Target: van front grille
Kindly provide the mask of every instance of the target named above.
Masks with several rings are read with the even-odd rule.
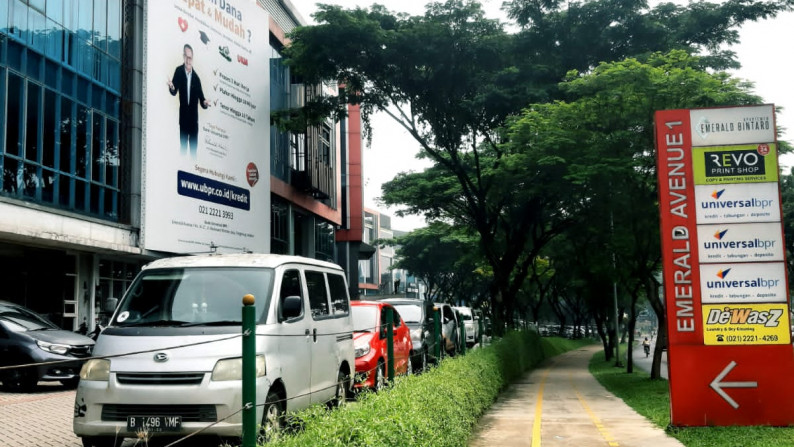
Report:
[[[119,383],[129,385],[197,385],[201,383],[205,373],[117,373],[116,378]]]
[[[216,407],[213,405],[138,405],[116,404],[103,404],[101,418],[104,421],[126,421],[128,416],[181,416],[183,422],[217,422],[217,416]]]

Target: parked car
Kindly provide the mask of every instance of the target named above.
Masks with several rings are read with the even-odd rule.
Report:
[[[434,356],[435,348],[437,343],[434,337],[434,329],[435,314],[433,310],[433,304],[425,300],[410,298],[389,298],[381,301],[391,304],[400,314],[410,330],[413,347],[412,365],[414,372],[426,371],[429,362],[436,362]]]
[[[435,306],[439,308],[441,312],[442,322],[442,340],[443,346],[447,354],[454,356],[459,350],[460,342],[458,332],[458,322],[457,317],[453,309],[449,304],[443,303],[435,303]]]
[[[353,386],[358,389],[369,388],[379,391],[385,384],[388,358],[387,349],[387,336],[386,315],[387,309],[391,309],[393,313],[393,345],[395,374],[408,374],[412,372],[411,363],[411,357],[413,349],[409,327],[405,323],[399,313],[391,304],[379,301],[351,301],[351,310],[353,322],[356,378]]]
[[[473,309],[474,323],[475,327],[477,330],[477,337],[478,341],[481,335],[484,336],[486,332],[485,329],[485,323],[484,316],[482,311],[478,309]],[[479,332],[482,328],[482,334]]]
[[[256,346],[256,416],[266,434],[281,429],[285,412],[304,409],[316,403],[342,404],[350,394],[355,363],[348,291],[344,272],[337,264],[301,257],[264,254],[223,254],[164,258],[145,265],[118,304],[107,326],[97,339],[94,355],[113,357],[89,360],[82,368],[76,395],[73,429],[86,446],[115,446],[145,430],[157,436],[182,436],[202,429],[201,436],[238,438],[242,435],[241,365],[242,361],[241,320],[243,295],[255,296]]]
[[[470,307],[460,306],[458,307],[454,307],[454,309],[462,320],[464,324],[465,334],[465,342],[467,347],[470,348],[474,346],[477,339],[478,331],[474,321],[472,309]]]
[[[0,380],[4,389],[11,391],[30,391],[41,381],[57,381],[67,386],[76,386],[79,379],[79,372],[85,358],[90,357],[94,344],[92,339],[74,332],[61,329],[43,316],[25,307],[5,301],[0,301],[0,366],[7,366],[62,361],[67,363],[45,365],[0,371]]]

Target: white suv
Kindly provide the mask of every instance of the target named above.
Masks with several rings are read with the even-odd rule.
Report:
[[[475,323],[472,310],[470,307],[461,306],[459,307],[454,307],[455,311],[457,312],[464,323],[466,343],[467,347],[470,348],[474,346],[478,338],[478,328]]]

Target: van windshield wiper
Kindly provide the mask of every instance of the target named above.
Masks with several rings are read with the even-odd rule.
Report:
[[[242,322],[239,320],[215,320],[217,321],[195,322],[185,322],[179,325],[179,327],[209,326],[241,326]]]
[[[167,327],[180,326],[184,324],[188,324],[187,322],[178,320],[168,320],[162,319],[164,320],[144,321],[127,324],[119,327],[140,327],[144,326],[161,327]]]

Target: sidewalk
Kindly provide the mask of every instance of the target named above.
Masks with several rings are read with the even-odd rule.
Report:
[[[603,348],[598,344],[563,354],[552,359],[526,374],[501,394],[495,404],[480,420],[468,447],[488,447],[493,446],[512,447],[570,446],[580,447],[601,446],[618,447],[683,447],[680,442],[669,436],[600,385],[588,370],[588,364],[594,353]]]

